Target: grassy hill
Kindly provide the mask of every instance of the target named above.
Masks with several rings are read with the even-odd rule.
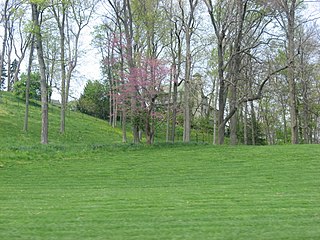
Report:
[[[318,145],[238,147],[201,145],[175,145],[137,146],[117,144],[112,143],[121,141],[121,134],[116,130],[109,128],[105,122],[70,111],[67,124],[68,135],[61,137],[58,132],[58,109],[51,108],[51,142],[48,147],[39,145],[39,110],[37,106],[32,107],[30,132],[26,134],[21,131],[24,114],[18,110],[23,108],[23,103],[5,94],[0,105],[1,140],[0,157],[0,239],[247,239],[320,239],[320,233],[320,149]]]
[[[120,129],[114,129],[109,126],[107,122],[73,111],[68,111],[66,119],[66,134],[62,136],[59,132],[60,117],[59,115],[60,109],[56,106],[49,105],[49,144],[54,145],[61,145],[68,146],[92,144],[112,144],[121,142],[121,133]],[[41,119],[41,107],[39,102],[33,101],[31,103],[29,115],[29,130],[26,134],[23,130],[25,109],[25,104],[23,100],[14,96],[10,93],[5,92],[1,92],[0,105],[0,146],[32,145],[40,143]]]

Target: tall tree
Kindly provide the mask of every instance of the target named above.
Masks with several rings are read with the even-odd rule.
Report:
[[[29,113],[29,99],[31,75],[32,66],[34,50],[34,34],[32,34],[30,50],[29,57],[27,72],[27,79],[25,97],[26,95],[25,104],[25,111],[24,126],[23,130],[26,132],[28,131]]]
[[[291,134],[291,143],[295,144],[299,143],[299,137],[298,130],[299,132],[298,119],[297,96],[296,88],[295,69],[295,39],[296,17],[296,12],[299,5],[301,1],[293,0],[276,0],[276,4],[279,6],[281,11],[283,11],[284,15],[279,15],[282,23],[283,29],[285,31],[287,40],[287,53],[288,75],[289,90],[290,108]]]
[[[122,21],[124,28],[124,32],[126,43],[126,51],[128,66],[130,74],[132,74],[132,70],[136,67],[136,65],[134,57],[134,48],[138,45],[134,45],[134,34],[133,15],[131,5],[131,1],[127,0],[123,0],[123,21]],[[139,116],[136,114],[138,109],[137,108],[137,92],[133,91],[132,90],[131,97],[131,117],[132,125],[133,141],[134,143],[138,143],[140,142],[139,131]],[[133,85],[134,89],[138,87]]]
[[[41,23],[40,18],[42,13],[41,4],[42,3],[37,3],[40,1],[31,1],[32,13],[32,18],[36,43],[37,53],[40,70],[41,80],[41,109],[42,115],[41,113],[42,118],[41,133],[41,143],[44,144],[48,144],[48,125],[49,127],[48,120],[48,93],[46,75],[45,61],[44,60],[43,46],[41,30]]]
[[[228,40],[227,32],[231,19],[233,9],[232,8],[233,4],[227,4],[226,1],[220,0],[214,5],[212,0],[204,0],[206,4],[214,30],[215,35],[217,39],[217,45],[218,67],[219,96],[218,99],[218,144],[224,144],[225,124],[224,119],[226,103],[228,87],[225,77],[225,57],[226,47]]]
[[[183,30],[182,23],[179,16],[180,10],[179,4],[177,4],[177,1],[171,0],[166,2],[165,8],[166,14],[166,18],[169,20],[168,25],[169,26],[168,33],[169,31],[168,39],[169,43],[167,45],[169,46],[167,51],[170,58],[171,67],[169,88],[169,92],[167,108],[167,126],[166,137],[167,141],[175,142],[176,135],[176,131],[178,108],[178,87],[184,82],[180,78],[182,70],[183,60],[183,41],[184,35]]]
[[[15,52],[15,56],[18,58],[17,62],[17,66],[14,72],[13,81],[15,84],[18,80],[18,76],[21,69],[21,65],[25,57],[27,50],[30,45],[32,36],[30,29],[26,29],[27,24],[29,20],[30,19],[25,19],[26,13],[28,9],[27,6],[20,6],[20,8],[16,10],[15,19],[17,19],[18,36],[15,37],[13,44]]]
[[[3,36],[2,46],[0,60],[0,74],[1,78],[3,76],[4,66],[5,61],[4,61],[6,49],[6,46],[8,37],[9,19],[9,12],[10,8],[9,4],[9,0],[5,0],[2,12],[1,13],[1,22],[3,22],[4,33]]]
[[[186,51],[185,68],[184,92],[184,125],[183,142],[190,142],[191,125],[190,106],[190,93],[191,71],[192,66],[191,51],[191,39],[193,34],[196,27],[195,15],[195,11],[198,4],[198,0],[189,0],[186,5],[184,0],[179,0],[179,5],[181,12],[181,19],[183,30],[185,34]]]
[[[57,24],[59,30],[60,38],[60,57],[61,79],[61,103],[60,124],[60,133],[63,134],[65,133],[65,122],[66,100],[66,73],[65,52],[65,29],[67,14],[68,2],[63,0],[59,2],[58,2],[52,0],[51,3],[51,8]]]

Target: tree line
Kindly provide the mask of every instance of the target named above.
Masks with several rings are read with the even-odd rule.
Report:
[[[247,144],[318,143],[320,126],[319,89],[319,35],[315,17],[306,13],[307,1],[297,0],[102,0],[82,1],[78,0],[6,1],[2,7],[1,23],[4,30],[1,54],[0,72],[3,77],[1,87],[11,92],[15,83],[21,81],[19,74],[21,63],[29,51],[28,71],[26,85],[30,84],[32,71],[39,71],[42,108],[42,143],[48,143],[48,101],[53,88],[57,88],[61,96],[61,135],[65,132],[65,116],[73,73],[79,61],[81,33],[93,18],[101,20],[95,26],[93,34],[93,44],[101,56],[102,80],[89,82],[78,102],[78,107],[82,111],[107,120],[112,127],[122,126],[123,142],[127,142],[127,128],[131,128],[134,143],[140,143],[143,137],[148,144],[152,144],[159,129],[165,133],[167,143],[177,141],[177,132],[181,129],[183,142],[194,141],[194,132],[205,134],[215,144],[224,144],[226,140],[232,144]],[[29,87],[26,87],[26,124],[28,112]],[[18,58],[13,65],[12,50]],[[33,61],[35,47],[38,61]]]

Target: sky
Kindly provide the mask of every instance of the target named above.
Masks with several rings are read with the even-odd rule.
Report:
[[[71,80],[71,101],[75,98],[78,99],[83,91],[83,90],[88,80],[101,80],[101,75],[100,66],[101,56],[95,48],[91,45],[92,39],[93,24],[89,24],[91,25],[85,27],[81,35],[81,45],[80,47],[82,52],[75,70],[76,72]],[[55,91],[54,92],[51,99],[60,100],[60,96],[59,92]]]
[[[100,66],[101,56],[95,48],[91,45],[92,39],[92,35],[93,27],[99,23],[99,20],[94,20],[87,26],[83,30],[81,37],[81,50],[85,52],[81,54],[76,68],[76,72],[73,77],[71,81],[71,96],[70,100],[79,98],[88,80],[101,80],[101,75]],[[306,12],[306,16],[312,15],[311,19],[314,18],[319,17],[320,9],[320,0],[316,1],[305,1],[308,2],[308,8]],[[54,90],[52,98],[56,100],[60,100],[60,95],[58,91]],[[2,33],[3,29],[0,27],[0,38],[2,43]],[[27,67],[23,66],[21,72],[25,72]]]
[[[82,52],[79,56],[78,63],[73,74],[73,78],[71,79],[70,100],[78,99],[83,91],[84,88],[88,80],[100,80],[101,78],[100,63],[101,57],[97,50],[91,45],[93,28],[99,21],[93,19],[91,23],[82,30],[80,40],[80,51]],[[27,53],[22,64],[20,73],[26,72],[27,66],[28,54],[28,50]],[[61,97],[57,89],[53,89],[52,99],[60,101]],[[3,28],[1,22],[0,31],[0,41],[2,44],[3,38]],[[16,58],[15,57],[13,52],[13,54],[12,59]],[[0,0],[1,4],[3,0]]]
[[[91,33],[93,30],[93,26],[99,22],[94,20],[84,31],[82,34],[84,42],[83,49],[86,49],[86,55],[82,56],[79,62],[80,63],[77,68],[79,71],[81,77],[73,80],[72,85],[73,83],[73,96],[78,98],[83,91],[85,85],[88,80],[99,80],[102,78],[100,68],[100,63],[101,57],[96,49],[91,45],[92,37]],[[307,1],[308,7],[305,12],[306,16],[311,19],[320,18],[320,0],[311,0]],[[59,99],[59,94],[55,94],[56,99]]]

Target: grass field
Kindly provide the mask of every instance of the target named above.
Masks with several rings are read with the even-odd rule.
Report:
[[[13,128],[10,118],[15,118],[21,124],[16,114],[19,110],[18,106],[8,100],[7,107],[0,104],[0,239],[247,239],[320,239],[320,146],[316,145],[248,147],[244,146],[231,147],[189,144],[176,146],[161,144],[150,147],[113,144],[122,138],[116,131],[106,126],[104,122],[73,113],[69,115],[69,135],[55,139],[47,147],[37,144],[38,138],[36,119],[31,121],[31,132],[27,134]],[[105,136],[99,138],[98,133],[92,133],[100,128],[99,134]],[[54,113],[54,108],[51,119],[59,119]],[[33,110],[35,115],[38,111],[36,105]],[[59,133],[52,133],[52,140]],[[86,127],[86,132],[78,129]]]

